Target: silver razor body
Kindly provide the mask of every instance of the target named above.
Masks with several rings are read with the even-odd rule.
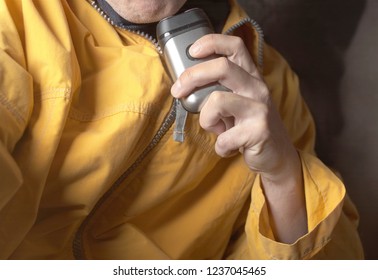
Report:
[[[175,16],[164,19],[158,24],[157,31],[157,35],[159,43],[162,48],[165,61],[168,69],[173,80],[176,81],[181,74],[188,68],[197,64],[218,57],[214,55],[203,59],[196,59],[190,56],[189,51],[190,46],[197,40],[203,36],[214,32],[209,20],[204,12],[199,9],[191,9],[191,10]],[[185,110],[192,113],[199,113],[210,94],[214,91],[228,91],[228,89],[217,83],[213,83],[208,85],[198,88],[186,97],[180,99],[181,103]]]

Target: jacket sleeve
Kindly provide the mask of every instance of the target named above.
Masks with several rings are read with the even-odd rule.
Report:
[[[3,212],[5,207],[9,202],[20,187],[23,180],[20,169],[12,155],[18,142],[24,133],[33,106],[32,91],[32,79],[26,70],[26,66],[23,49],[23,44],[20,35],[19,30],[14,23],[11,16],[10,10],[5,1],[0,1],[0,105],[0,202],[0,213]],[[0,230],[0,245],[4,242],[11,243],[10,239],[4,240],[2,235],[3,231]],[[1,257],[5,252],[4,246],[0,246],[1,250],[0,255]]]
[[[346,194],[345,188],[341,180],[315,156],[314,149],[315,132],[313,119],[307,107],[300,94],[298,79],[286,62],[278,53],[269,46],[265,46],[264,78],[281,115],[283,121],[301,158],[304,182],[308,224],[308,233],[300,238],[294,244],[285,244],[275,241],[269,222],[268,212],[263,193],[259,176],[254,180],[244,231],[230,247],[227,258],[246,259],[363,259],[363,251],[357,231],[358,213]]]

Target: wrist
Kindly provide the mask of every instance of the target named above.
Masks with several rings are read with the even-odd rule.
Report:
[[[303,186],[302,170],[302,166],[300,156],[293,146],[290,152],[283,156],[281,161],[276,165],[276,167],[269,172],[261,172],[261,179],[264,186],[268,185],[272,187],[274,186],[280,188],[290,188],[294,186]]]
[[[301,159],[296,151],[296,157],[287,161],[287,163],[283,169],[278,173],[272,175],[268,174],[261,174],[261,184],[264,194],[269,214],[269,220],[274,235],[277,241],[289,244],[293,243],[300,237],[307,233],[307,214],[303,179]]]

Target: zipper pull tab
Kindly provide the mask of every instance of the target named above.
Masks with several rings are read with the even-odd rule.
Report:
[[[185,134],[184,130],[188,113],[183,107],[179,99],[175,99],[176,113],[175,127],[174,131],[173,136],[174,141],[179,142],[184,142]]]

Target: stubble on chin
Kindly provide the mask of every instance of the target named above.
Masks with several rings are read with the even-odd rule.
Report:
[[[107,0],[108,2],[117,13],[127,20],[131,22],[138,23],[147,23],[156,22],[160,20],[165,17],[169,16],[177,12],[185,2],[185,1],[174,0],[175,4],[171,4],[174,2],[165,3],[165,1],[161,1],[156,0],[152,1],[144,0],[135,1],[131,0]]]

